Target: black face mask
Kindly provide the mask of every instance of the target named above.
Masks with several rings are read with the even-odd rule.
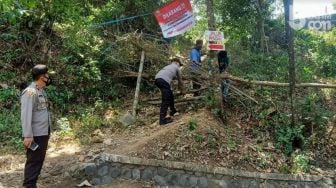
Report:
[[[48,86],[52,84],[52,80],[49,76],[47,79],[47,81],[42,80],[45,82],[46,86]]]

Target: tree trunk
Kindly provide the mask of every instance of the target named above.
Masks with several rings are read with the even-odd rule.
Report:
[[[289,93],[291,105],[291,114],[292,112],[291,123],[293,125],[295,125],[295,107],[294,109],[295,103],[294,99],[295,91],[295,77],[296,79],[295,72],[295,68],[294,49],[294,37],[293,35],[294,31],[292,27],[291,29],[290,22],[291,21],[293,21],[293,0],[284,0],[285,16],[285,26],[287,39],[287,43],[289,60],[289,85],[290,83]]]
[[[212,31],[215,31],[216,29],[215,19],[214,10],[214,5],[213,0],[209,0],[205,1],[207,2],[207,9],[208,25],[208,29]]]
[[[260,44],[259,46],[261,51],[264,52],[265,48],[265,38],[264,21],[264,13],[265,9],[264,4],[264,0],[258,0],[257,3],[258,20],[258,26],[259,40]]]

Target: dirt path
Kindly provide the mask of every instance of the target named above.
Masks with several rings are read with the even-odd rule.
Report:
[[[159,126],[157,121],[148,126],[136,127],[118,132],[111,133],[109,129],[104,135],[104,139],[103,143],[98,143],[91,146],[84,146],[78,144],[72,140],[64,140],[60,141],[54,136],[51,138],[44,166],[40,176],[38,186],[42,188],[53,187],[57,188],[74,187],[81,181],[71,178],[70,172],[77,167],[78,163],[85,162],[93,159],[95,155],[104,152],[119,154],[127,154],[139,151],[150,141],[162,135],[166,135],[177,129],[183,120],[177,120],[168,126]],[[14,155],[8,155],[0,156],[0,188],[20,187],[22,183],[25,158],[24,153]],[[151,183],[144,183],[124,181],[119,181],[109,187],[153,187]],[[103,187],[108,187],[110,186],[100,186]]]
[[[73,143],[69,143],[65,145],[59,146],[55,145],[53,140],[51,141],[50,146],[47,152],[47,155],[44,166],[39,179],[39,187],[50,187],[47,185],[51,185],[62,184],[69,185],[66,181],[71,175],[64,169],[69,169],[76,164],[78,160],[78,156],[76,156],[76,152],[80,152],[80,147]],[[10,155],[2,156],[0,157],[2,160],[7,160],[6,165],[2,166],[0,176],[0,186],[5,188],[10,187],[20,187],[22,183],[23,175],[23,171],[25,160],[24,154],[12,156]]]
[[[113,135],[113,139],[117,142],[121,140],[127,140],[126,142],[115,144],[117,146],[113,147],[106,147],[105,150],[106,152],[120,154],[125,154],[125,155],[138,151],[142,151],[147,143],[158,137],[165,135],[169,135],[171,132],[175,132],[183,123],[183,119],[177,119],[177,120],[170,124],[165,126],[160,126],[159,127],[158,122],[156,122],[147,127],[140,127],[135,129],[138,129],[133,131],[137,133],[135,134],[130,137],[127,132],[125,134],[117,135]]]

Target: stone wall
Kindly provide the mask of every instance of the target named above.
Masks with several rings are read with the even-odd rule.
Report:
[[[125,179],[145,181],[154,181],[158,186],[167,187],[198,187],[203,188],[207,187],[214,188],[220,187],[227,188],[233,188],[237,187],[248,188],[276,188],[280,187],[287,188],[312,188],[319,187],[326,188],[335,187],[335,180],[330,177],[293,175],[270,173],[259,173],[228,169],[226,168],[201,165],[190,163],[175,162],[169,161],[143,159],[132,157],[108,154],[102,154],[94,159],[91,163],[87,163],[81,167],[80,174],[90,181],[94,185],[110,184],[116,179]]]

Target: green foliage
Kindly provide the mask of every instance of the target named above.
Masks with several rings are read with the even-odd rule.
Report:
[[[210,128],[207,131],[207,144],[208,148],[213,149],[217,149],[219,145],[218,142],[218,135],[214,129]]]
[[[262,109],[257,117],[263,129],[268,129],[274,134],[275,138],[275,146],[280,149],[286,154],[288,155],[293,152],[293,141],[295,138],[304,140],[303,131],[304,126],[300,124],[299,124],[292,126],[291,123],[290,114],[286,112],[286,109],[283,109],[283,111],[275,111],[274,107],[272,106],[276,105],[274,103],[271,107],[270,104],[271,104],[268,100],[268,102],[262,105]],[[260,134],[258,131],[256,134]]]
[[[201,38],[208,26],[205,6],[206,0],[194,1],[198,11],[197,24],[185,34],[174,38],[169,49],[162,48],[162,36],[158,35],[159,27],[153,15],[109,25],[99,26],[101,22],[152,12],[168,0],[156,0],[122,1],[118,0],[102,1],[58,0],[49,1],[29,0],[0,0],[0,82],[9,85],[9,89],[0,89],[0,142],[22,148],[20,126],[17,88],[13,87],[28,77],[30,68],[37,63],[45,63],[56,72],[54,85],[48,87],[47,91],[57,120],[58,127],[63,135],[74,134],[78,139],[86,136],[95,130],[111,123],[103,118],[104,112],[109,106],[118,107],[124,102],[119,98],[128,94],[130,87],[134,83],[134,79],[116,79],[126,71],[138,71],[140,49],[147,49],[145,72],[152,75],[166,63],[170,55],[168,51],[185,56],[196,39]],[[288,58],[283,29],[283,18],[271,19],[271,1],[267,1],[263,11],[258,12],[257,1],[243,0],[215,0],[215,11],[218,30],[225,31],[225,44],[232,61],[229,72],[233,75],[255,80],[263,80],[288,82]],[[319,94],[311,94],[300,99],[297,107],[298,117],[297,125],[291,126],[287,106],[287,89],[271,89],[263,87],[255,87],[255,95],[266,101],[267,105],[262,104],[261,110],[257,107],[251,108],[259,111],[258,119],[262,124],[253,130],[257,137],[266,129],[275,136],[276,146],[288,154],[293,151],[292,144],[294,138],[299,138],[311,144],[323,136],[330,113],[325,108]],[[296,68],[298,82],[314,82],[325,77],[334,78],[336,74],[336,29],[330,32],[319,33],[310,31],[296,31]],[[197,133],[198,126],[197,119],[191,119],[188,124],[188,128],[194,136],[195,141],[201,143],[207,141],[208,147],[213,149],[218,147],[216,134],[209,132],[206,136]],[[208,90],[204,102],[214,116],[225,119],[228,114],[219,108],[220,98],[213,87]],[[260,46],[259,27],[255,24],[262,19],[265,21],[266,38],[268,42],[268,52],[255,51],[255,46]],[[296,161],[298,167],[293,167],[293,171],[305,169],[305,158],[300,156]],[[237,147],[235,141],[230,138],[227,142],[228,148],[233,150]],[[155,36],[151,39],[137,37],[140,32]],[[267,165],[268,156],[260,159],[261,166]],[[269,113],[274,108],[276,112]],[[144,90],[153,90],[148,87]],[[133,35],[128,33],[138,33]]]
[[[241,57],[236,63],[235,65],[230,66],[230,73],[232,74],[241,76],[247,79],[256,80],[269,80],[283,82],[288,80],[286,80],[288,69],[288,62],[287,64],[288,58],[286,52],[284,51],[279,54],[272,56],[268,56],[264,54],[257,54],[253,52],[238,50],[241,52],[237,51],[237,55]]]
[[[15,79],[16,76],[14,72],[8,71],[1,71],[0,74],[0,82],[4,82],[6,81]]]
[[[57,125],[60,130],[61,135],[67,135],[71,134],[71,129],[72,131],[70,124],[70,120],[69,122],[68,118],[64,117],[57,120]]]
[[[203,37],[205,29],[206,31],[208,27],[207,23],[207,19],[201,19],[199,20],[198,20],[196,25],[189,31],[185,34],[184,38],[189,39],[187,40],[191,41],[189,45],[190,45],[189,47],[190,49],[190,46],[194,46],[195,41]]]
[[[209,134],[207,138],[207,144],[208,148],[213,149],[217,149],[218,146],[216,137],[214,135],[210,134]]]
[[[218,4],[215,5],[218,6],[218,11],[221,16],[221,21],[225,23],[226,24],[222,24],[222,27],[225,27],[226,31],[230,33],[230,37],[232,37],[236,39],[242,36],[246,36],[251,33],[253,32],[253,28],[255,28],[256,18],[256,12],[252,10],[254,9],[254,4],[251,3],[250,0],[240,0],[236,1],[232,0],[219,0]]]
[[[76,106],[76,112],[71,114],[65,114],[67,115],[57,120],[59,130],[66,135],[73,135],[81,141],[86,141],[82,138],[90,136],[96,129],[103,129],[108,127],[117,125],[117,119],[119,116],[118,110],[111,107],[111,104],[105,102],[100,99],[96,99],[93,105],[80,105]]]
[[[256,146],[256,151],[261,152],[263,151],[263,145],[259,144],[257,145]]]
[[[215,96],[220,93],[219,92],[215,92],[215,89],[213,88],[209,88],[206,93],[205,96],[204,100],[206,105],[211,111],[212,114],[217,118],[224,119],[224,121],[227,117],[229,115],[225,112],[221,112],[223,111],[219,108],[221,104],[220,99],[221,101],[221,97]]]
[[[294,159],[291,170],[292,173],[305,173],[309,172],[310,167],[309,164],[309,159],[306,155],[302,154],[299,154],[295,156]]]
[[[0,89],[0,107],[5,107],[3,106],[11,107],[12,102],[16,101],[17,99],[18,101],[18,96],[17,91],[15,87],[10,87],[6,89]],[[7,104],[9,103],[10,105]]]
[[[247,162],[253,161],[252,160],[252,159],[251,155],[247,154],[245,154],[242,159],[243,160]]]
[[[259,163],[258,165],[262,168],[270,168],[268,167],[272,166],[272,161],[274,161],[274,158],[272,154],[267,152],[261,152],[260,155],[261,156],[257,159]]]
[[[293,141],[295,138],[304,139],[302,132],[303,126],[297,126],[293,127],[288,124],[286,125],[287,124],[280,126],[279,125],[276,131],[276,138],[277,144],[275,145],[279,148],[282,148],[287,155],[289,155],[292,151],[293,153]],[[289,124],[289,120],[284,120],[287,121]]]
[[[236,143],[233,139],[229,138],[227,142],[227,147],[231,150],[235,150],[236,148]]]
[[[21,140],[21,130],[19,104],[19,99],[17,91],[14,87],[10,87],[6,89],[0,89],[0,110],[1,108],[0,115],[0,141],[4,146],[8,145],[9,146],[13,146],[17,149],[21,149],[23,148]]]
[[[95,130],[99,128],[102,124],[102,118],[98,115],[94,113],[90,112],[84,112],[77,121],[75,119],[74,125],[75,123],[74,132],[76,138],[80,138],[87,135],[88,134],[92,133]]]
[[[336,39],[335,40],[336,31],[335,27],[332,31],[328,32],[317,32],[306,30],[296,32],[296,39],[297,49],[301,55],[305,57],[298,63],[299,76],[305,80],[308,74],[311,76],[316,75],[330,77],[334,77],[336,74],[336,63],[335,58],[336,50],[335,45]]]
[[[284,162],[280,168],[280,172],[286,174],[292,173],[291,172],[291,170],[290,166],[285,163]]]
[[[96,20],[99,23],[110,20],[119,18],[123,18],[153,12],[159,7],[163,4],[163,1],[143,0],[139,1],[109,1],[99,6],[99,9],[93,9]],[[146,16],[148,17],[143,17],[133,20],[129,20],[127,25],[123,22],[112,25],[112,28],[117,32],[131,32],[139,28],[145,28],[151,32],[156,32],[158,28],[155,18],[152,16]]]
[[[196,130],[198,126],[197,121],[197,119],[193,118],[189,121],[188,126],[189,130],[192,131]]]
[[[74,95],[72,91],[66,90],[58,90],[60,89],[53,85],[49,85],[51,86],[48,86],[47,91],[49,99],[55,107],[55,109],[60,110],[58,111],[65,110],[69,107],[69,103],[74,99]]]
[[[25,64],[31,65],[37,62],[45,61],[45,49],[50,47],[52,38],[50,33],[54,28],[54,24],[57,22],[62,22],[69,21],[73,22],[83,17],[81,14],[83,10],[83,6],[78,6],[80,2],[82,5],[84,1],[70,0],[41,1],[35,0],[16,1],[12,0],[2,0],[0,8],[2,10],[0,16],[0,26],[2,31],[0,38],[4,40],[0,46],[0,63],[2,59],[5,64],[15,64],[21,66]]]
[[[218,107],[215,105],[217,105],[216,102],[215,92],[213,88],[209,88],[206,93],[205,96],[205,100],[204,98],[207,107],[209,107],[211,109]]]
[[[327,110],[322,106],[322,102],[320,97],[315,93],[316,94],[310,94],[301,100],[299,104],[300,115],[299,117],[301,122],[305,125],[310,125],[316,128],[317,131],[324,132],[326,126],[330,117],[331,117],[331,112]]]
[[[90,134],[95,130],[105,125],[105,122],[101,115],[95,111],[95,108],[84,108],[79,111],[79,117],[76,117],[76,119],[71,119],[74,117],[69,117],[71,122],[74,133],[77,138],[79,138],[88,134]]]
[[[217,108],[215,108],[211,110],[211,112],[215,117],[219,118],[223,117],[223,115],[221,109]]]
[[[17,149],[23,149],[21,138],[22,137],[20,119],[20,112],[18,106],[17,106],[13,109],[11,109],[1,108],[0,115],[0,139],[1,145],[6,146],[6,145],[10,146],[14,146]]]
[[[205,137],[204,136],[200,134],[196,134],[194,137],[194,140],[199,143],[201,143],[205,141]]]
[[[314,147],[315,145],[323,143],[322,137],[323,139],[325,132],[327,123],[331,116],[331,112],[326,108],[328,107],[321,105],[323,104],[322,95],[315,94],[312,92],[307,92],[311,94],[300,97],[297,101],[296,111],[297,115],[297,120],[295,125],[291,125],[291,115],[288,111],[285,104],[272,100],[268,100],[261,104],[261,108],[257,117],[259,124],[263,129],[267,129],[271,133],[275,135],[275,144],[278,148],[282,149],[284,153],[288,155],[293,152],[293,142],[297,141],[302,142],[302,149],[306,149],[310,146]],[[266,96],[272,96],[272,94],[264,91],[257,91]],[[255,134],[259,134],[258,132]]]
[[[327,108],[321,104],[323,104],[322,95],[318,96],[317,94],[309,94],[309,95],[305,97],[300,100],[299,101],[298,110],[299,108],[299,117],[298,117],[301,124],[304,125],[304,136],[308,138],[309,138],[309,142],[310,146],[314,147],[317,146],[321,146],[325,141],[324,139],[320,139],[325,137],[326,130],[328,122],[332,116],[332,112],[326,109]]]

